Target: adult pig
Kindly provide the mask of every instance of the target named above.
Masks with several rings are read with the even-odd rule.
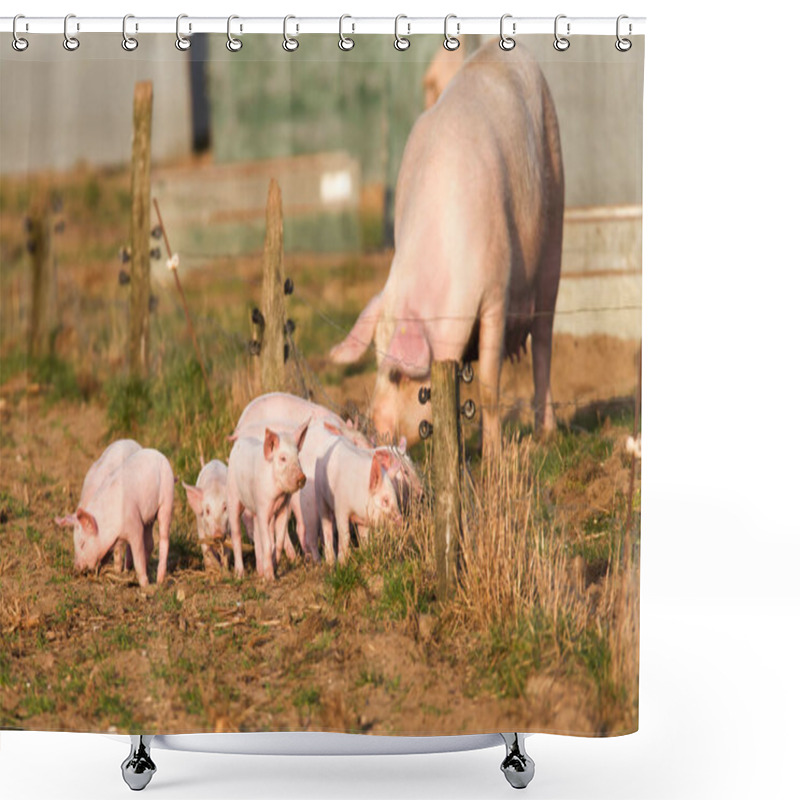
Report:
[[[196,516],[198,536],[200,541],[205,568],[210,569],[221,566],[227,570],[228,563],[224,548],[224,542],[229,529],[227,509],[227,477],[228,469],[223,462],[214,459],[202,467],[194,486],[183,483],[189,504]]]
[[[76,570],[94,570],[118,541],[126,543],[131,552],[134,566],[140,586],[148,586],[147,565],[153,549],[153,526],[157,520],[159,527],[159,556],[157,582],[162,583],[166,575],[169,544],[169,535],[174,499],[174,477],[169,462],[160,452],[152,449],[140,449],[129,456],[101,482],[85,505],[80,505],[75,514],[57,520],[58,524],[72,525],[75,552],[74,565]]]
[[[239,520],[244,510],[254,516],[254,545],[258,575],[274,580],[276,567],[275,542],[275,521],[288,502],[290,495],[302,488],[307,480],[300,466],[298,454],[302,450],[310,420],[306,420],[290,434],[265,427],[263,438],[251,436],[237,436],[229,458],[227,485],[227,502],[236,577],[243,577],[244,571]]]
[[[379,371],[370,410],[377,431],[415,441],[427,408],[418,403],[418,388],[429,379],[432,360],[478,360],[484,453],[498,451],[500,440],[500,376],[503,357],[519,355],[531,334],[536,428],[551,431],[555,425],[549,382],[553,320],[560,273],[564,195],[559,131],[554,105],[542,73],[529,52],[520,44],[511,52],[500,52],[494,43],[486,43],[454,77],[436,103],[417,120],[407,142],[398,178],[395,223],[396,250],[385,288],[367,304],[347,338],[330,352],[335,363],[349,363],[361,357],[374,337]]]
[[[350,533],[349,528],[350,522],[356,523],[360,539],[366,535],[368,528],[385,520],[397,524],[402,518],[390,472],[384,468],[387,454],[360,448],[345,440],[340,438],[317,463],[315,475],[315,488],[318,510],[320,514],[325,548],[326,561],[331,564],[336,561],[333,542],[334,522],[338,533],[338,561],[343,564],[348,558]]]

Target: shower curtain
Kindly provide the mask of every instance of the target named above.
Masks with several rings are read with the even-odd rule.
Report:
[[[359,35],[349,50],[330,35],[304,35],[295,51],[276,36],[250,36],[238,51],[221,35],[194,34],[184,51],[168,35],[143,36],[136,50],[121,49],[119,36],[86,34],[71,52],[55,37],[36,37],[24,53],[3,44],[0,60],[0,728],[116,732],[328,731],[408,735],[461,734],[506,730],[608,736],[637,730],[641,422],[641,197],[643,36],[625,53],[609,37],[577,36],[563,52],[547,36],[519,36],[509,51],[493,36],[465,36],[451,52],[439,37],[418,35],[402,50],[387,36]]]

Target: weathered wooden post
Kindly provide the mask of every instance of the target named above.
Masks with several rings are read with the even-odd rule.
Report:
[[[263,319],[263,338],[259,356],[261,369],[260,380],[262,393],[280,391],[285,389],[284,351],[285,339],[284,333],[286,321],[283,274],[284,270],[284,254],[282,200],[280,187],[275,179],[270,180],[266,214],[266,232],[263,256],[263,274],[261,308]]]
[[[52,251],[52,222],[47,203],[43,201],[36,205],[27,221],[28,233],[28,248],[32,258],[31,296],[32,300],[28,347],[29,358],[37,358],[49,354],[53,331],[57,326],[55,303],[54,262]]]
[[[153,87],[150,81],[136,82],[134,93],[132,167],[131,254],[130,281],[129,352],[130,373],[132,377],[146,378],[148,374],[149,340],[150,272],[150,248],[151,140]]]
[[[452,597],[456,587],[460,556],[461,534],[461,479],[462,465],[460,419],[459,364],[453,360],[432,363],[430,397],[432,408],[433,438],[433,451],[432,462],[435,497],[435,541],[438,587],[437,596],[441,602]]]

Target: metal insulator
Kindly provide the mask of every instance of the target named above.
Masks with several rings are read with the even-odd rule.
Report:
[[[28,239],[26,243],[26,249],[29,254],[33,254],[36,250],[36,242],[32,239]]]
[[[474,372],[471,361],[462,365],[461,372],[461,380],[466,384],[471,383],[474,377]]]
[[[150,295],[149,302],[149,313],[153,313],[157,310],[158,306],[158,298],[154,295]]]
[[[131,280],[129,273],[121,269],[118,274],[118,279],[119,285],[123,286],[129,284]]]
[[[474,418],[476,413],[476,406],[473,400],[468,399],[464,404],[462,408],[462,412],[465,418],[470,420]]]
[[[294,290],[294,284],[292,278],[286,278],[284,285],[284,295],[291,295]]]
[[[427,420],[423,420],[419,426],[419,432],[421,439],[425,440],[431,436],[433,432],[433,427],[431,423]]]
[[[128,263],[131,258],[131,253],[129,247],[122,247],[119,252],[119,258],[122,263]]]
[[[259,327],[263,327],[265,324],[265,320],[259,308],[254,307],[251,313],[251,322]]]
[[[251,356],[258,356],[261,351],[261,343],[257,340],[250,340],[248,343],[248,351]]]
[[[430,401],[431,391],[430,387],[424,387],[424,386],[419,389],[418,398],[420,404],[424,405]]]
[[[65,224],[64,220],[59,220],[54,226],[54,232],[57,234],[62,234],[65,228]]]
[[[154,260],[159,260],[161,257],[161,252],[159,247],[155,247],[150,249],[150,258]]]
[[[294,333],[296,327],[292,318],[288,318],[285,323],[284,329],[284,333],[290,335]]]
[[[289,358],[289,345],[285,343],[284,345],[283,352],[283,360],[284,364],[288,362]]]
[[[155,239],[160,239],[162,235],[162,231],[161,227],[157,225],[151,231],[151,237]]]

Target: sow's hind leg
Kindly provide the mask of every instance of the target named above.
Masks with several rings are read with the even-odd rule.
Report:
[[[531,349],[534,390],[533,406],[536,431],[546,436],[556,432],[556,422],[550,385],[551,364],[554,316],[557,297],[561,265],[562,235],[560,229],[552,232],[551,239],[537,274],[535,293],[535,313],[531,331]]]
[[[478,371],[480,384],[479,389],[482,420],[482,452],[484,458],[498,456],[501,450],[500,382],[501,362],[503,352],[505,327],[504,320],[505,313],[502,309],[495,312],[484,312],[481,317],[480,324],[479,357]]]

